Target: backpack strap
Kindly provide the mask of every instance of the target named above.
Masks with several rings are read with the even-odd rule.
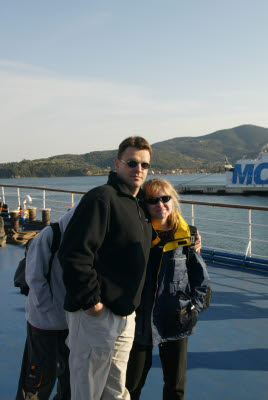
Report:
[[[47,281],[50,283],[52,265],[55,254],[59,248],[61,239],[61,233],[58,221],[54,223],[53,222],[50,226],[53,232],[53,238],[51,246],[51,256],[49,262],[49,267],[48,272],[46,276]]]
[[[186,247],[187,257],[187,263],[189,263],[190,258],[194,255],[195,247],[195,243],[197,239],[197,228],[195,226],[189,225],[188,224],[190,231],[190,242],[191,242],[190,246],[188,246]]]

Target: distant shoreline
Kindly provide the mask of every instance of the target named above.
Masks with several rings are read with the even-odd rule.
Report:
[[[70,175],[46,175],[24,176],[0,176],[0,179],[15,179],[34,178],[62,178],[83,177],[88,177],[92,176],[96,177],[101,176],[107,176],[110,174],[108,173],[101,173],[97,174],[92,174]],[[202,175],[217,174],[221,174],[225,172],[223,170],[222,172],[208,171],[206,172],[197,170],[195,171],[191,171],[180,172],[160,171],[153,171],[148,173],[151,175],[175,175],[173,176],[180,175],[191,175],[198,174]]]

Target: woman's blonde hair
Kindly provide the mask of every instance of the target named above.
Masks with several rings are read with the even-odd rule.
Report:
[[[176,230],[178,226],[178,221],[177,212],[181,213],[179,201],[179,195],[174,186],[168,181],[164,179],[160,178],[151,179],[144,183],[143,190],[145,195],[145,199],[156,197],[159,190],[162,189],[165,193],[167,195],[171,196],[172,200],[172,211],[168,217],[168,223],[169,229]]]

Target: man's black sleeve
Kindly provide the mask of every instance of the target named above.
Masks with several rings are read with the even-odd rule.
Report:
[[[92,191],[85,195],[76,209],[66,229],[58,255],[63,271],[63,280],[66,288],[67,296],[76,309],[82,308],[87,309],[95,305],[101,301],[100,287],[96,271],[93,267],[96,253],[101,246],[105,237],[109,223],[109,208],[103,199],[96,197]]]

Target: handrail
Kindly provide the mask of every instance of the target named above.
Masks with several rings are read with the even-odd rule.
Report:
[[[250,210],[268,211],[268,207],[264,207],[248,205],[240,205],[228,203],[218,203],[206,202],[191,200],[186,200],[180,199],[180,203],[187,204],[203,205],[215,207],[234,208],[245,209]],[[0,182],[0,186],[5,187],[23,188],[27,189],[38,190],[42,190],[56,192],[68,193],[81,194],[85,194],[88,192],[84,191],[69,190],[39,187],[31,186],[17,185],[1,184]]]
[[[27,189],[38,190],[42,190],[56,192],[71,193],[80,194],[84,194],[87,192],[83,191],[67,190],[63,189],[59,189],[40,187],[31,186],[19,185],[14,185],[4,184],[0,183],[0,186],[3,187],[23,188]]]
[[[204,219],[200,216],[195,215],[195,206],[221,207],[231,209],[240,209],[247,210],[248,214],[248,219],[247,223],[238,221],[229,221],[228,218],[222,221],[220,219],[206,218],[207,221],[212,221],[228,223],[234,222],[237,224],[246,225],[248,226],[247,235],[240,236],[235,236],[228,234],[217,234],[219,233],[205,230],[200,230],[200,234],[227,237],[232,240],[235,238],[245,240],[247,241],[246,247],[242,253],[247,257],[252,255],[252,242],[264,242],[268,244],[268,240],[263,240],[252,238],[252,226],[265,226],[261,224],[252,224],[252,210],[261,211],[268,211],[268,207],[263,206],[243,205],[224,203],[216,203],[181,199],[180,204],[187,204],[191,205],[191,215],[188,217],[191,218],[191,224],[195,226],[195,219]],[[74,194],[83,195],[88,191],[83,191],[60,189],[49,188],[34,186],[21,185],[1,184],[0,182],[0,187],[2,187],[2,200],[5,204],[5,193],[4,188],[17,188],[17,195],[18,205],[20,205],[20,189],[39,190],[43,192],[42,198],[31,198],[42,201],[42,208],[35,208],[39,210],[46,210],[46,192],[62,193],[71,194],[70,207],[74,205]],[[54,214],[59,213],[63,212],[55,207],[53,207]],[[55,200],[48,199],[49,202],[54,201],[57,203],[64,201],[53,199]],[[246,234],[246,230],[242,231]],[[60,207],[62,208],[68,208],[67,207]]]
[[[215,207],[235,208],[251,210],[268,211],[268,207],[264,207],[247,205],[240,205],[228,203],[221,203],[203,202],[191,200],[184,200],[180,199],[180,203],[189,204],[203,205]]]

